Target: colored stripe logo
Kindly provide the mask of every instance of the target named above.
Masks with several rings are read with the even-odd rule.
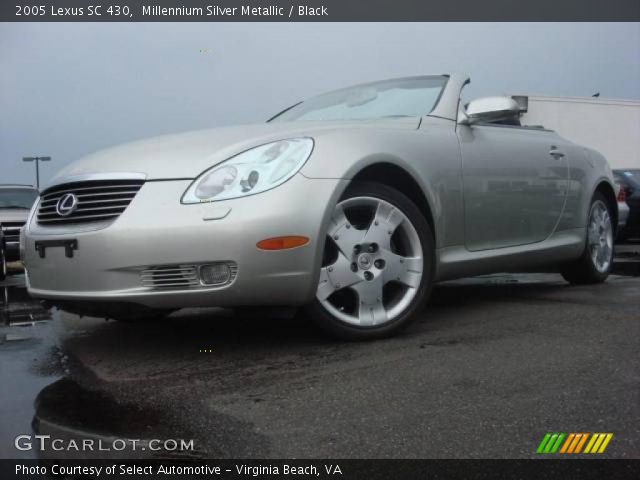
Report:
[[[537,448],[536,453],[541,454],[577,454],[581,453],[588,454],[599,454],[604,453],[613,435],[612,433],[547,433],[542,440]]]

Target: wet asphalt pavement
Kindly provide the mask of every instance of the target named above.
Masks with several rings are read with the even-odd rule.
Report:
[[[413,326],[397,338],[367,343],[341,343],[323,336],[306,322],[294,319],[288,311],[185,310],[153,323],[126,324],[45,311],[25,293],[19,273],[0,286],[4,295],[0,312],[0,378],[3,414],[0,418],[0,458],[34,457],[34,452],[17,452],[13,447],[14,435],[31,432],[32,418],[36,433],[144,438],[194,438],[196,450],[182,457],[335,458],[532,458],[545,432],[613,432],[606,458],[640,458],[640,277],[614,276],[604,285],[571,287],[557,275],[498,275],[445,283],[436,287],[429,306]]]

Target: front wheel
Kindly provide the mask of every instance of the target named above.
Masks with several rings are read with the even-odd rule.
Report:
[[[614,243],[614,233],[610,208],[605,197],[597,191],[592,200],[589,212],[585,249],[582,255],[576,262],[564,267],[561,273],[566,280],[573,284],[590,284],[603,282],[607,279],[613,263]]]
[[[397,190],[384,185],[371,182],[353,183],[335,208],[326,237],[323,261],[315,301],[307,310],[315,322],[327,332],[342,339],[361,340],[385,337],[396,333],[411,322],[427,300],[433,280],[435,251],[432,231],[424,216],[413,202]]]

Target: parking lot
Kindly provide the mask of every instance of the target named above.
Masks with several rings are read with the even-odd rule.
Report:
[[[496,275],[445,283],[435,287],[430,304],[413,326],[397,338],[367,343],[341,343],[325,337],[306,322],[293,317],[289,311],[185,310],[155,323],[125,324],[47,311],[26,296],[22,274],[15,274],[1,286],[4,295],[0,333],[0,380],[5,394],[0,429],[3,433],[0,457],[34,456],[34,452],[15,452],[13,436],[31,432],[31,420],[37,432],[73,437],[194,438],[196,451],[179,454],[184,457],[333,458],[532,458],[545,432],[613,432],[614,437],[605,455],[612,458],[640,457],[640,279],[634,254],[639,244],[620,250],[624,263],[605,285],[571,287],[557,275]]]

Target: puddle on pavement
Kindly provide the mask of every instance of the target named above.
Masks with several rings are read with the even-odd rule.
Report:
[[[89,390],[79,385],[76,381],[65,377],[44,388],[39,394],[35,401],[36,416],[34,423],[43,420],[70,428],[91,431],[102,435],[125,436],[144,436],[159,423],[161,415],[155,411],[130,404],[120,404],[98,390]]]
[[[0,430],[3,434],[3,440],[0,444],[0,458],[35,458],[35,451],[20,451],[14,448],[14,439],[17,435],[32,434],[31,425],[34,411],[33,400],[41,389],[61,376],[64,371],[58,357],[51,354],[57,350],[56,336],[53,331],[53,315],[38,302],[29,297],[23,285],[25,277],[18,275],[13,275],[0,286],[0,382],[2,394],[1,399],[3,414],[0,418]]]
[[[50,311],[28,295],[21,276],[13,275],[0,289],[0,371],[1,399],[3,414],[0,418],[0,428],[3,438],[0,444],[0,458],[54,458],[169,458],[187,460],[198,457],[198,452],[192,451],[184,454],[168,452],[162,457],[144,448],[146,438],[171,438],[171,431],[162,432],[164,426],[172,422],[162,420],[160,412],[133,404],[120,404],[98,390],[88,390],[70,378],[70,360],[60,347],[61,342],[71,334],[60,328],[60,319],[57,311]],[[137,452],[133,456],[129,442],[124,450],[117,452],[40,452],[35,449],[22,451],[13,446],[17,435],[47,435],[80,444],[88,439],[97,444],[103,441],[109,443],[113,438],[140,439]]]
[[[34,433],[40,435],[49,435],[53,438],[61,439],[65,445],[74,443],[81,447],[87,441],[92,445],[84,451],[71,448],[67,450],[51,452],[38,452],[39,458],[65,459],[100,458],[195,458],[198,453],[192,451],[182,454],[178,452],[158,452],[149,449],[149,438],[174,438],[176,433],[162,427],[170,424],[159,411],[131,403],[119,403],[109,396],[98,390],[90,390],[80,385],[72,379],[65,377],[44,388],[38,395],[35,401],[35,413],[32,424]],[[119,441],[118,448],[113,446]],[[131,439],[135,439],[135,446]]]

